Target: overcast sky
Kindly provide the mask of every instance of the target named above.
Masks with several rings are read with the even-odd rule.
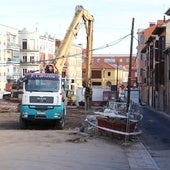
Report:
[[[9,0],[0,0],[0,24],[10,26],[19,29],[27,28],[29,32],[30,31],[34,31],[37,26],[41,34],[47,32],[50,34],[55,34],[56,38],[61,39],[63,38],[72,20],[75,13],[75,9],[76,5],[81,5],[93,15],[95,20],[94,25],[94,38],[93,47],[96,48],[114,42],[119,39],[131,33],[132,18],[135,17],[134,32],[134,36],[137,37],[137,32],[138,28],[144,28],[148,27],[150,22],[155,22],[159,19],[163,19],[166,11],[170,8],[170,4],[168,0],[60,0]],[[129,36],[123,40],[119,43],[110,47],[95,51],[95,53],[102,54],[100,53],[111,54],[128,54],[130,51],[130,36]],[[77,37],[74,43],[82,43],[85,48],[86,45],[86,34],[84,29],[82,28]],[[137,41],[134,39],[133,53],[137,53],[136,52]],[[170,17],[166,16],[167,20]]]

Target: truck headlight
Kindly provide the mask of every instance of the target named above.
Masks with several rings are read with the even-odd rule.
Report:
[[[28,113],[27,112],[23,112],[22,115],[23,118],[28,118]]]
[[[61,117],[60,113],[55,113],[54,116],[56,118],[60,118]]]

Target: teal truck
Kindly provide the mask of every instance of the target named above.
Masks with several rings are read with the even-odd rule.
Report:
[[[20,115],[20,127],[21,129],[25,129],[28,127],[29,123],[33,122],[35,123],[39,121],[48,122],[53,125],[58,129],[64,129],[65,123],[66,110],[65,103],[63,98],[62,83],[61,75],[52,73],[29,73],[24,76],[23,81],[23,92],[22,101],[19,107]]]

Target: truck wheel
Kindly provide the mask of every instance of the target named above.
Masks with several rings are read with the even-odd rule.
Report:
[[[20,129],[27,129],[28,127],[27,121],[25,120],[20,117],[19,126],[20,124]]]
[[[60,120],[56,122],[56,129],[61,130],[63,130],[65,127],[65,120],[64,115]]]

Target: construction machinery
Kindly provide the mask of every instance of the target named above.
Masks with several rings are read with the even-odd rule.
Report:
[[[90,108],[92,95],[91,80],[91,64],[92,54],[93,34],[93,27],[94,19],[92,15],[85,9],[84,10],[83,6],[76,6],[76,10],[75,15],[72,21],[64,38],[61,44],[57,50],[56,57],[53,63],[54,65],[54,72],[57,73],[62,74],[62,71],[71,46],[73,41],[73,40],[78,33],[81,27],[82,21],[83,19],[84,23],[87,37],[86,56],[86,74],[84,87],[86,88],[85,96],[86,100],[86,102]],[[71,93],[72,95],[73,97],[73,93]],[[71,98],[70,96],[67,97]]]
[[[23,85],[22,85],[23,83],[21,79],[18,80],[18,81],[14,83],[15,82],[7,83],[6,84],[5,93],[3,94],[3,98],[7,100],[9,100],[15,102],[21,102],[22,98],[23,90]]]
[[[93,20],[94,22],[93,16],[89,14],[87,10],[86,10],[81,6],[77,6],[76,9],[75,15],[65,36],[65,37],[57,51],[55,59],[53,63],[54,68],[50,69],[48,64],[45,70],[45,73],[29,73],[24,76],[23,83],[23,94],[22,101],[19,108],[20,112],[20,128],[26,128],[29,122],[34,121],[49,121],[54,123],[54,125],[60,129],[64,129],[66,112],[63,90],[62,77],[61,78],[63,68],[66,61],[67,56],[74,38],[77,34],[80,28],[82,18],[84,20],[87,36],[87,47],[86,52],[87,61],[86,86],[88,95],[86,95],[89,102],[91,93],[89,93],[91,86],[90,77],[91,79],[91,66],[92,50],[92,46]]]

